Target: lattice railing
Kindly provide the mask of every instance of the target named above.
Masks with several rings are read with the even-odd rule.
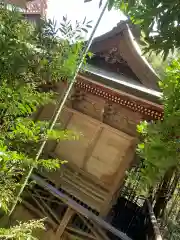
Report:
[[[52,185],[48,183],[43,179],[36,175],[31,176],[37,183],[33,188],[28,190],[24,198],[24,205],[35,214],[42,218],[46,217],[46,222],[49,227],[54,230],[56,240],[57,239],[74,239],[79,240],[83,239],[92,240],[108,240],[112,239],[121,240],[131,240],[127,235],[122,232],[118,230],[95,214],[93,213],[91,209],[86,208],[79,202],[75,201],[59,190]]]

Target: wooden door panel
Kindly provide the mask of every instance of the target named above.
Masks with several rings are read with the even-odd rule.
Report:
[[[97,210],[99,212],[106,212],[110,207],[112,198],[114,194],[119,188],[125,173],[125,172],[133,158],[135,144],[134,143],[135,138],[128,135],[118,130],[112,128],[103,123],[75,111],[73,111],[68,109],[66,110],[72,114],[65,126],[79,134],[81,133],[79,140],[73,141],[63,141],[56,145],[54,154],[61,159],[67,160],[70,163],[66,165],[61,170],[61,176],[59,179],[59,183],[63,189],[71,194],[92,208]],[[58,182],[58,175],[54,181]]]
[[[104,162],[100,160],[95,157],[91,156],[88,160],[86,164],[86,168],[87,172],[88,172],[96,177],[100,179],[100,178],[104,173],[106,170],[107,172],[106,167],[105,165],[104,167]]]
[[[77,114],[76,112],[73,112],[68,124],[66,124],[67,128],[72,130],[80,135],[79,140],[63,141],[58,144],[55,149],[55,155],[59,156],[61,159],[66,160],[71,164],[83,170],[85,174],[92,176],[93,177],[89,177],[96,182],[101,182],[106,185],[107,183],[107,188],[113,185],[113,183],[120,175],[123,176],[127,166],[131,160],[128,153],[134,138],[120,131],[114,129],[108,126],[81,114]]]
[[[79,135],[79,139],[77,140],[73,140],[63,141],[61,142],[56,146],[55,153],[56,154],[70,163],[72,163],[81,168],[82,168],[84,163],[84,159],[87,153],[88,148],[90,144],[93,140],[96,134],[99,129],[97,125],[96,124],[74,114],[71,119],[67,127],[67,129],[69,129],[75,132]]]
[[[123,135],[119,134],[117,133],[119,132],[114,132],[109,129],[104,128],[95,147],[94,148],[90,157],[87,162],[86,167],[87,171],[101,180],[105,182],[110,184],[113,182],[122,163],[122,161],[126,161],[126,156],[127,150],[130,146],[131,142],[130,139],[123,137]]]

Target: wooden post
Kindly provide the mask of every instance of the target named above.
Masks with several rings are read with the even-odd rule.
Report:
[[[68,224],[72,218],[75,213],[75,212],[72,208],[68,207],[63,217],[57,230],[55,234],[54,239],[61,239],[62,236]]]
[[[165,174],[161,184],[158,190],[157,189],[156,202],[154,207],[154,211],[156,218],[163,217],[164,211],[164,210],[166,207],[168,202],[172,196],[173,192],[170,191],[173,189],[170,189],[171,185],[171,181],[174,173],[175,172],[175,168],[173,167],[171,167]],[[168,196],[169,195],[171,196]]]

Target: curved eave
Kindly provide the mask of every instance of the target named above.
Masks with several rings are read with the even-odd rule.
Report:
[[[121,24],[120,24],[116,27],[112,29],[112,31],[106,33],[94,39],[90,49],[93,53],[98,53],[109,50],[115,47],[119,49],[119,53],[124,59],[143,85],[148,88],[156,90],[160,91],[159,90],[158,83],[159,79],[157,75],[153,69],[142,54],[140,49],[128,25],[123,23]]]
[[[158,90],[158,83],[159,79],[157,75],[154,70],[142,54],[142,53],[139,46],[135,40],[129,27],[127,25],[127,28],[123,31],[123,35],[121,40],[120,41],[119,46],[119,50],[120,54],[128,64],[133,71],[142,83],[142,84],[148,88],[155,89],[153,90]]]

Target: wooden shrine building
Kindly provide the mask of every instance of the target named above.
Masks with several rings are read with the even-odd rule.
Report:
[[[118,25],[111,31],[95,39],[94,40],[90,50],[95,54],[85,69],[85,72],[79,74],[73,90],[59,120],[63,127],[74,131],[80,134],[79,141],[65,141],[58,143],[52,143],[46,148],[46,152],[51,156],[69,161],[60,170],[48,176],[50,180],[60,187],[66,192],[89,206],[89,207],[103,216],[107,215],[112,206],[115,202],[124,179],[126,170],[133,164],[136,145],[138,140],[136,130],[136,125],[143,120],[162,119],[162,109],[159,103],[160,92],[156,91],[158,78],[150,66],[142,57],[134,41],[133,36],[126,22]],[[39,118],[48,120],[53,114],[54,108],[49,105],[42,109]],[[60,93],[64,87],[63,82],[57,87]]]
[[[94,54],[78,77],[73,89],[58,121],[63,129],[70,129],[79,134],[79,140],[55,142],[49,142],[46,146],[44,154],[48,157],[58,158],[69,161],[62,166],[60,170],[52,173],[42,173],[38,176],[33,174],[32,179],[37,180],[37,187],[29,193],[29,197],[25,198],[23,204],[30,212],[39,217],[47,217],[47,231],[40,239],[78,239],[100,240],[119,239],[126,240],[161,239],[160,234],[157,229],[151,221],[150,216],[154,218],[151,206],[148,204],[148,219],[139,214],[141,208],[137,206],[133,216],[122,196],[122,188],[127,170],[135,163],[135,150],[138,139],[135,126],[142,120],[150,121],[164,118],[159,98],[161,94],[158,90],[158,77],[148,63],[142,56],[134,37],[138,38],[138,31],[126,22],[122,22],[111,31],[99,37],[94,39],[90,49]],[[50,120],[56,106],[48,105],[40,109],[36,117],[41,120]],[[55,90],[61,95],[67,87],[63,81],[55,86]],[[110,213],[115,205],[116,217],[112,217]],[[129,208],[134,208],[133,203],[128,203]]]
[[[41,17],[45,17],[46,16],[47,6],[47,0],[5,0],[4,2],[13,6],[16,6],[23,14],[25,18],[29,21],[33,23],[37,23],[40,19]]]
[[[29,198],[25,197],[24,205],[30,212],[39,217],[47,217],[47,225],[48,233],[44,235],[40,239],[65,239],[69,240],[74,239],[94,239],[101,240],[118,239],[129,240],[158,239],[156,230],[151,234],[147,233],[145,238],[134,237],[127,232],[122,228],[118,230],[105,220],[116,203],[119,198],[127,170],[134,164],[135,158],[135,150],[138,140],[138,136],[136,132],[136,126],[140,121],[145,120],[149,121],[163,118],[162,107],[159,100],[161,94],[158,90],[158,78],[155,72],[142,55],[139,47],[135,39],[138,39],[138,30],[126,22],[121,22],[111,31],[94,39],[90,51],[94,54],[78,77],[73,89],[58,121],[63,129],[70,129],[79,134],[79,140],[71,140],[59,142],[49,142],[46,146],[44,154],[48,157],[58,158],[69,161],[61,167],[58,171],[51,173],[41,173],[40,176],[34,175],[31,177],[37,181],[37,188],[33,190],[29,194]],[[38,119],[43,120],[50,120],[55,109],[54,105],[47,105],[38,111]],[[66,83],[60,82],[55,86],[55,90],[61,95],[66,88]],[[116,236],[116,238],[107,234],[108,231]]]
[[[47,0],[32,0],[34,1],[30,1],[26,4],[26,8],[24,12],[24,15],[27,20],[31,22],[36,23],[39,21],[41,17],[45,17],[46,16],[47,6]]]

